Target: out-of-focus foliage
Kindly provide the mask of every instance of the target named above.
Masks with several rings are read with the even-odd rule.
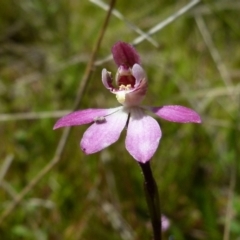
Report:
[[[149,89],[145,104],[153,105],[176,104],[188,106],[199,112],[203,120],[202,125],[169,123],[159,119],[163,133],[161,144],[151,163],[160,192],[162,211],[171,221],[170,229],[164,234],[166,240],[170,236],[177,240],[192,239],[221,239],[226,228],[226,217],[230,216],[230,239],[237,239],[240,235],[240,197],[238,184],[234,187],[231,206],[227,208],[232,183],[238,183],[237,174],[239,167],[238,159],[240,155],[240,97],[240,49],[239,14],[240,6],[238,1],[204,1],[152,37],[159,45],[158,49],[147,40],[136,46],[149,79]],[[5,162],[13,155],[13,160],[1,181],[0,198],[0,214],[6,209],[16,196],[53,158],[62,130],[52,131],[56,118],[38,118],[31,120],[3,119],[3,114],[38,112],[48,112],[54,114],[58,110],[72,110],[78,86],[105,17],[106,12],[88,0],[61,0],[10,0],[1,2],[0,15],[0,142],[1,172]],[[4,221],[0,228],[1,239],[74,239],[93,240],[150,239],[151,229],[142,186],[143,177],[137,164],[126,151],[124,145],[124,132],[119,141],[102,152],[86,157],[79,148],[79,141],[86,127],[75,127],[71,133],[60,162],[38,183]],[[126,19],[144,31],[148,30],[174,13],[189,2],[184,0],[176,1],[123,1],[117,1],[116,9],[122,13]],[[101,81],[101,69],[106,68],[114,73],[117,67],[111,61],[96,67],[80,107],[81,108],[118,106],[116,98],[103,88]],[[118,40],[130,42],[139,35],[122,21],[112,16],[98,54],[98,60],[110,55],[111,46]]]

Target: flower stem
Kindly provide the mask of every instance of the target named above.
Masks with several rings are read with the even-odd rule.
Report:
[[[145,163],[139,163],[143,173],[145,180],[144,184],[144,188],[146,196],[146,199],[151,219],[152,226],[154,235],[154,240],[160,240],[162,239],[161,230],[161,218],[160,203],[157,185],[153,176],[152,173],[151,167],[149,162]]]

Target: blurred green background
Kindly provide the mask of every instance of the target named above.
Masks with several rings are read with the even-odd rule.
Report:
[[[162,210],[171,222],[170,228],[164,234],[164,239],[204,239],[217,240],[240,239],[240,205],[239,170],[240,142],[239,138],[240,128],[240,44],[239,17],[240,5],[238,1],[230,0],[203,1],[169,25],[152,36],[152,42],[145,40],[136,46],[149,80],[149,89],[144,104],[158,106],[169,104],[183,105],[195,109],[203,119],[203,124],[177,124],[158,119],[164,134],[159,147],[151,162],[153,171],[159,188]],[[85,0],[1,0],[0,19],[0,161],[0,217],[22,191],[54,157],[63,129],[53,131],[52,128],[57,119],[73,108],[78,88],[107,12],[92,2]],[[88,126],[73,128],[58,163],[34,185],[2,222],[0,228],[1,239],[29,239],[136,240],[151,239],[151,227],[143,190],[143,176],[137,163],[126,151],[124,145],[124,131],[119,141],[102,152],[87,156],[82,153],[79,147],[81,136]],[[115,42],[120,40],[131,43],[139,34],[135,32],[136,26],[145,32],[175,13],[190,2],[185,0],[171,1],[151,0],[125,1],[119,0],[114,7],[125,17],[127,23],[112,15],[96,59],[101,60],[110,54],[111,47]],[[114,74],[117,69],[113,61],[100,62],[94,67],[92,76],[80,105],[80,109],[97,107],[101,108],[118,106],[116,98],[101,85],[101,68],[106,68]]]

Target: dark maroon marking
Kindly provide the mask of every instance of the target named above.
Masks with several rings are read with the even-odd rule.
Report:
[[[135,77],[131,76],[133,75],[130,75],[126,76],[121,76],[118,80],[118,86],[125,85],[123,86],[131,85],[132,89],[134,87],[135,83],[136,82]]]

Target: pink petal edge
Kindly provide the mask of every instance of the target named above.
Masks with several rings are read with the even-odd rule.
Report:
[[[196,123],[201,123],[201,119],[198,113],[191,109],[183,106],[175,105],[165,105],[167,106],[157,107],[153,107],[149,108],[150,110],[158,116],[164,119],[172,122],[185,123],[191,123],[189,122]]]
[[[117,111],[122,107],[116,107],[118,108],[104,109],[88,109],[76,111],[69,114],[59,119],[55,124],[53,129],[55,130],[55,129],[63,127],[73,126],[87,124],[93,122],[94,122],[95,118],[100,117],[104,117]]]
[[[142,163],[145,163],[151,159],[157,149],[162,135],[160,127],[158,123],[155,119],[150,116],[146,115],[141,108],[136,108],[131,111],[131,116],[129,121],[126,139],[125,143],[127,151],[132,155],[134,159]]]

